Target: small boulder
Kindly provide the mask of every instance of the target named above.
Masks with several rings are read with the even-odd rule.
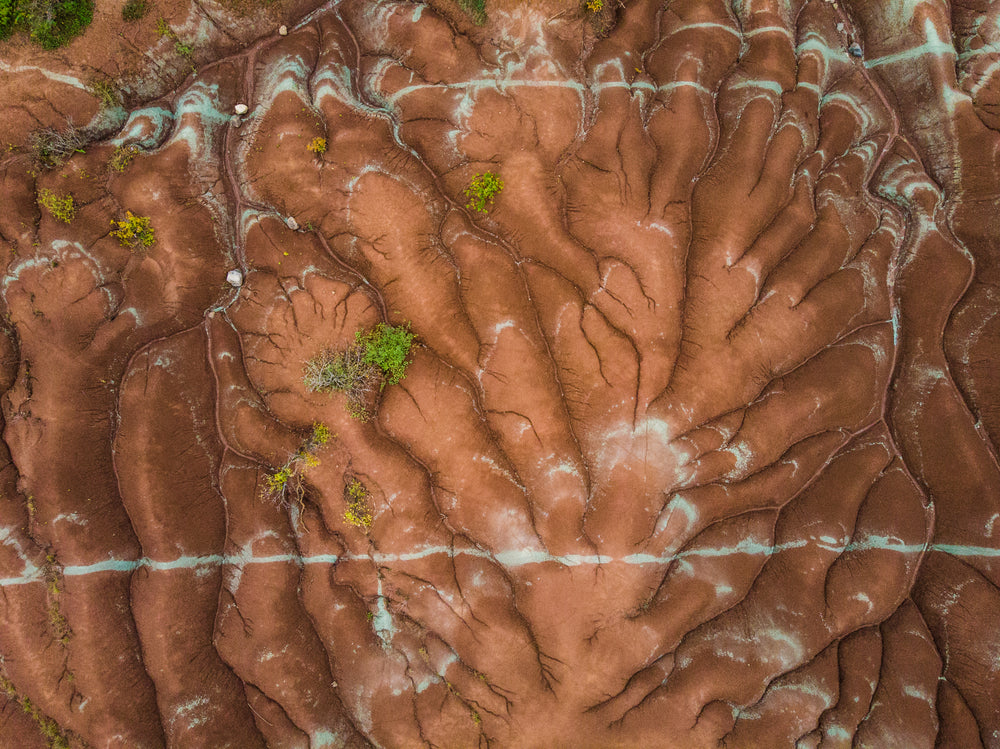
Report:
[[[243,275],[241,271],[237,269],[233,269],[228,272],[226,279],[229,284],[235,288],[240,288],[243,283]]]
[[[285,221],[287,227],[292,230],[295,231],[299,229],[299,224],[294,218],[289,216]]]
[[[235,104],[234,110],[237,115],[245,115],[248,111],[248,105],[241,103]]]
[[[243,122],[242,118],[235,114],[230,117],[230,125],[234,127],[239,128]]]
[[[863,57],[863,51],[860,45],[855,42],[848,47],[848,51],[851,56],[857,58]]]
[[[282,36],[287,36],[288,32],[288,29],[286,25],[281,25],[278,30],[279,35]]]

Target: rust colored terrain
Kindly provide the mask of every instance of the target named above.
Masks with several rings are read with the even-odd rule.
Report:
[[[697,749],[703,747],[1000,747],[1000,2],[985,0],[627,0],[596,11],[576,2],[492,0],[480,26],[450,0],[289,2],[252,12],[207,0],[154,8],[142,22],[122,23],[119,4],[99,4],[93,26],[63,51],[43,52],[19,38],[0,44],[0,180],[2,460],[0,475],[0,747],[461,747]],[[344,394],[308,391],[302,370],[320,352],[342,350],[381,321],[417,334],[405,380],[372,392],[367,422],[350,417]],[[32,161],[30,133],[71,123],[86,130],[87,143],[51,169]],[[109,232],[127,213],[150,218],[156,242],[129,249]],[[485,213],[469,208],[466,188],[486,171],[505,183]],[[69,223],[38,203],[46,192],[75,199]],[[282,492],[266,490],[285,465],[296,473]],[[99,104],[101,76],[118,89]]]

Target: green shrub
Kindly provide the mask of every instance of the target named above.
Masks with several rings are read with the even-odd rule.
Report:
[[[139,20],[145,16],[149,9],[149,4],[147,0],[128,0],[122,8],[121,15],[123,20],[131,22]]]
[[[368,502],[368,491],[360,481],[355,479],[345,484],[345,500],[348,505],[343,515],[344,521],[366,532],[371,528],[373,520],[371,509]]]
[[[380,322],[371,331],[358,331],[355,335],[355,343],[343,351],[325,351],[305,363],[304,383],[309,390],[315,392],[343,392],[347,397],[348,410],[352,417],[365,421],[369,418],[368,403],[378,384],[380,390],[387,384],[396,384],[403,379],[408,362],[407,358],[415,336],[410,332],[408,324],[404,326],[391,326]]]
[[[92,20],[94,6],[92,0],[10,0],[12,6],[16,8],[15,24],[29,32],[31,39],[46,49],[55,49],[67,43],[89,26]]]
[[[481,213],[488,213],[488,206],[493,204],[495,195],[505,186],[495,173],[489,171],[482,174],[474,174],[470,186],[464,191],[469,200],[467,208],[476,210]]]
[[[406,359],[415,336],[409,331],[409,325],[401,326],[392,326],[379,322],[373,330],[366,332],[358,331],[355,335],[357,343],[363,347],[365,362],[377,366],[385,376],[384,384],[396,384],[403,379],[408,362]]]
[[[15,27],[16,13],[16,0],[0,0],[0,38],[6,38],[12,33]]]
[[[117,237],[121,245],[133,249],[152,246],[155,242],[155,234],[149,217],[137,216],[126,210],[126,219],[121,221],[111,220],[111,225],[118,228],[111,231],[111,235]]]
[[[42,188],[39,192],[37,201],[39,205],[43,207],[55,218],[69,224],[75,216],[75,211],[74,200],[71,194],[68,194],[63,197],[58,196],[50,190]]]
[[[0,0],[0,38],[6,37],[18,29],[26,31],[35,42],[47,49],[53,49],[61,46],[80,33],[91,23],[93,12],[93,0]]]

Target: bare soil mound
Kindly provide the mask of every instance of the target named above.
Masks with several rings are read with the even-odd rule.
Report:
[[[985,3],[695,0],[570,3],[495,0],[480,26],[455,3],[337,0],[321,6],[283,5],[258,16],[206,1],[127,27],[106,7],[67,53],[42,53],[17,40],[0,46],[1,136],[11,143],[0,164],[2,467],[0,471],[0,745],[98,747],[1000,747],[1000,116],[1000,10]],[[415,334],[404,378],[394,385],[375,371],[354,396],[306,387],[308,361],[334,362],[380,323]],[[102,98],[97,73],[115,75],[121,87]],[[48,165],[32,160],[45,127]]]

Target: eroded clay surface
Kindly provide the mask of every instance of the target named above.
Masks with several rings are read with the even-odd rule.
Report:
[[[12,48],[0,73],[23,88],[2,111],[4,134],[17,146],[37,124],[59,124],[67,108],[105,123],[102,137],[54,171],[35,171],[16,148],[3,159],[0,233],[10,255],[0,291],[4,318],[0,653],[8,691],[0,731],[3,746],[45,745],[25,698],[75,746],[180,747],[1000,747],[1000,285],[1000,109],[1000,7],[995,3],[628,1],[594,15],[573,4],[498,1],[478,28],[451,5],[348,0],[286,11],[287,37],[196,6],[172,18],[199,38],[197,74],[175,66],[116,110],[97,112],[71,62]],[[410,324],[418,339],[405,380],[380,392],[373,420],[352,420],[341,396],[306,391],[303,362],[381,321]],[[302,501],[264,499],[264,478],[298,450],[317,421],[336,434],[306,473]],[[127,210],[151,217],[158,241],[145,252],[122,249],[107,228]],[[506,183],[486,215],[468,209],[463,189],[487,169]],[[345,486],[357,479],[369,490],[374,519],[369,532],[345,522]],[[71,224],[59,223],[34,203],[39,188],[73,192],[79,209]],[[140,153],[120,175],[105,166],[114,147],[135,145]],[[327,139],[325,154],[305,148],[315,136]],[[36,102],[41,76],[51,112]]]

